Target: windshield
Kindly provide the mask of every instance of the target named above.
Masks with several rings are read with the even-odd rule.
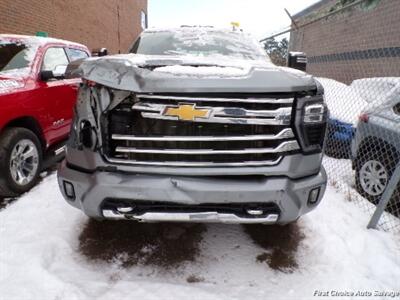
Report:
[[[26,70],[30,65],[34,59],[35,49],[32,47],[22,43],[18,42],[2,41],[0,39],[0,73],[3,72],[13,71],[20,70]]]
[[[225,56],[251,60],[268,59],[266,52],[262,48],[260,44],[248,36],[242,33],[212,30],[178,30],[174,31],[149,31],[142,34],[129,52],[133,53],[149,55],[181,55],[202,56],[206,57],[215,56]]]

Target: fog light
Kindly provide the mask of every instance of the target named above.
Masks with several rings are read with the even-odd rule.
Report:
[[[118,212],[123,213],[129,213],[133,211],[134,209],[134,207],[130,206],[125,206],[121,207],[118,207],[117,210]]]
[[[309,192],[308,200],[308,204],[315,204],[318,200],[320,192],[320,187],[313,189]]]
[[[63,183],[64,191],[66,195],[69,199],[74,200],[75,198],[75,193],[73,184],[69,182],[65,181]]]
[[[247,209],[246,211],[249,215],[256,216],[260,216],[264,214],[264,211],[263,210],[253,209]]]

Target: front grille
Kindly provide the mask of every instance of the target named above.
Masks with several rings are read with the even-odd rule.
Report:
[[[294,94],[261,95],[149,95],[133,96],[108,113],[105,134],[105,151],[106,157],[111,163],[130,164],[204,167],[227,166],[251,166],[276,165],[285,154],[298,152],[300,148],[291,127],[291,119],[294,100]],[[191,121],[186,116],[176,112],[182,109],[189,109]]]

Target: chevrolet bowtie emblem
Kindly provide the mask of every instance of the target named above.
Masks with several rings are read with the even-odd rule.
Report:
[[[163,113],[164,116],[169,116],[178,117],[179,120],[188,121],[195,121],[196,118],[209,118],[211,111],[210,109],[198,109],[196,108],[196,104],[179,104],[178,107],[166,107]]]

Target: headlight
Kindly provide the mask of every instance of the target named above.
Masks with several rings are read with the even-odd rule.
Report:
[[[306,123],[320,123],[324,121],[325,113],[325,106],[322,104],[312,104],[310,105],[306,105],[304,109],[304,113],[303,122]]]
[[[299,142],[304,153],[310,153],[321,152],[322,150],[326,129],[328,114],[328,110],[324,102],[323,96],[322,92],[318,92],[316,96],[308,96],[296,99],[296,105],[295,128]]]

